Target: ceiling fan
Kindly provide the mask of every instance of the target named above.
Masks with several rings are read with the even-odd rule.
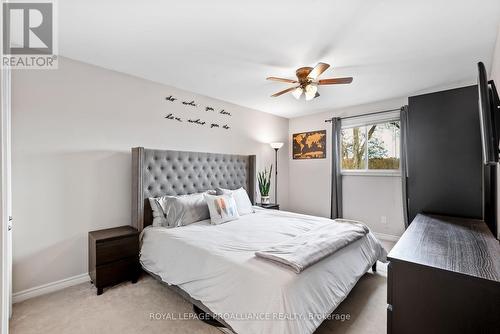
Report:
[[[318,85],[345,84],[350,84],[354,78],[350,77],[341,78],[319,79],[317,78],[331,66],[325,63],[319,62],[314,68],[310,67],[302,67],[296,70],[297,80],[274,77],[267,77],[267,80],[289,83],[299,85],[280,91],[270,96],[277,97],[286,93],[291,92],[294,97],[299,100],[303,93],[307,101],[308,101],[321,95],[318,92]]]

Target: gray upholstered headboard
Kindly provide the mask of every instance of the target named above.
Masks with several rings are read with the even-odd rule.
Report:
[[[247,191],[250,199],[254,204],[255,190],[255,181],[256,155],[239,155],[208,153],[147,149],[140,147],[132,148],[132,225],[140,231],[152,223],[152,215],[148,198],[169,195],[180,195],[200,192],[220,187],[230,189],[236,189],[243,186]]]

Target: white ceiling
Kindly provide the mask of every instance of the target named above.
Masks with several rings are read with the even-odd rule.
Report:
[[[490,66],[500,15],[500,0],[305,0],[299,1],[285,0],[221,1],[193,0],[174,1],[132,0],[62,0],[58,2],[59,30],[59,50],[61,55],[266,112],[286,117],[291,117],[397,97],[406,96],[430,87],[437,87],[460,81],[472,81],[475,77],[475,63],[480,60]],[[290,86],[264,80],[269,75],[294,78],[295,69],[302,66],[313,66],[319,61],[330,63],[333,67],[324,73],[321,78],[354,76],[352,85],[320,86],[321,97],[309,102],[295,100],[291,93],[274,99],[269,95]]]

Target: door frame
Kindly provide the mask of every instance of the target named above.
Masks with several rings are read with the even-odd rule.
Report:
[[[11,98],[11,71],[8,69],[2,69],[1,80],[1,98],[2,104],[1,108],[0,129],[0,153],[1,151],[0,180],[1,192],[0,197],[1,243],[2,247],[1,254],[1,264],[2,268],[1,283],[1,288],[2,292],[1,297],[1,333],[8,333],[8,323],[12,310],[12,237],[11,196]]]
[[[0,68],[0,174],[0,322],[0,334],[8,334],[9,330],[9,321],[12,311],[12,245],[11,190],[11,70],[8,68]],[[3,25],[0,23],[0,54],[3,54]],[[0,14],[3,18],[3,4],[0,8]]]

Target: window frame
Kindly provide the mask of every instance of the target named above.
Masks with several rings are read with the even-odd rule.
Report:
[[[364,132],[367,139],[367,126],[387,123],[393,121],[400,121],[400,111],[395,112],[391,112],[380,114],[354,117],[341,122],[341,130],[359,127],[364,127]],[[365,150],[365,169],[343,169],[341,160],[341,175],[351,176],[395,176],[393,177],[401,176],[401,161],[398,169],[369,169],[368,150],[368,141]]]

